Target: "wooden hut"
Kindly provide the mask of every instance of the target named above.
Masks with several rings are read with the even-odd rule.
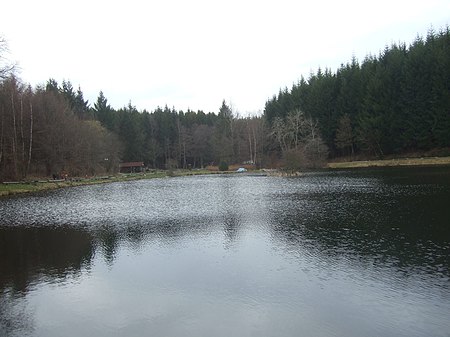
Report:
[[[124,162],[119,164],[119,169],[120,173],[134,173],[143,172],[144,168],[144,163],[142,162]]]

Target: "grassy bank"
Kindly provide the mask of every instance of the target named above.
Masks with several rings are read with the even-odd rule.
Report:
[[[0,183],[0,197],[15,195],[25,193],[30,193],[68,187],[107,183],[115,182],[157,178],[187,176],[224,173],[219,171],[209,170],[185,170],[163,171],[158,171],[134,174],[122,174],[111,176],[85,178],[81,178],[70,180],[46,180],[36,179],[31,181],[9,182]],[[407,166],[450,165],[450,156],[448,157],[431,157],[409,158],[403,158],[380,160],[367,160],[340,162],[331,162],[327,164],[327,168],[337,169],[356,168],[379,167]],[[226,173],[233,173],[232,170]]]
[[[172,171],[157,171],[144,173],[128,174],[120,174],[112,176],[95,177],[87,178],[78,178],[70,180],[57,180],[35,179],[27,181],[9,182],[0,183],[0,197],[9,196],[25,193],[30,193],[56,189],[69,187],[107,183],[148,179],[170,177],[174,177],[198,175],[212,174],[221,172],[213,172],[206,170],[176,170]]]
[[[124,181],[155,178],[159,178],[167,176],[167,173],[163,171],[158,171],[158,172],[142,174],[123,174],[111,176],[84,178],[80,178],[69,180],[44,180],[42,179],[29,181],[9,182],[0,183],[0,196],[6,196],[24,193],[29,193],[50,190],[61,188],[79,186]]]
[[[381,160],[352,161],[346,162],[331,162],[327,164],[328,168],[338,169],[345,168],[353,168],[376,167],[381,167],[404,166],[415,166],[438,165],[450,165],[450,157],[422,157],[418,158],[404,158]]]
[[[61,188],[97,184],[146,179],[188,176],[212,174],[221,174],[225,172],[205,170],[184,170],[162,171],[157,171],[144,173],[128,174],[120,174],[112,176],[95,177],[87,178],[80,178],[69,180],[48,180],[40,178],[27,181],[13,182],[6,182],[0,183],[0,197],[10,196],[25,193],[30,193],[56,189]]]

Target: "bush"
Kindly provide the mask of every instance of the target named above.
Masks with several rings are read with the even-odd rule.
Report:
[[[298,147],[300,148],[287,150],[283,153],[283,165],[284,169],[291,171],[295,171],[308,167],[307,159],[306,158],[304,149],[302,147]]]
[[[219,171],[228,171],[229,166],[228,165],[226,162],[221,162],[219,165]]]
[[[284,165],[285,169],[289,170],[294,171],[302,169],[307,169],[320,168],[325,166],[328,153],[328,149],[320,137],[309,140],[299,146],[298,148],[294,149],[286,150],[283,155]]]

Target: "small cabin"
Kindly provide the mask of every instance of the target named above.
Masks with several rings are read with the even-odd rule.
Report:
[[[122,173],[136,173],[143,172],[144,170],[144,163],[142,162],[124,162],[119,164],[119,172]]]

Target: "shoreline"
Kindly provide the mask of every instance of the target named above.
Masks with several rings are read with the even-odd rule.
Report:
[[[225,173],[227,172],[216,172],[204,170],[193,170],[191,171],[179,170],[173,171],[158,171],[142,173],[126,174],[119,174],[112,176],[102,176],[87,178],[77,178],[66,180],[60,180],[46,179],[42,178],[38,180],[28,181],[13,181],[0,183],[0,198],[6,198],[23,194],[27,194],[64,188],[108,183],[132,181],[147,179],[166,178],[187,176]]]
[[[156,173],[140,174],[128,174],[109,176],[104,176],[88,178],[80,178],[69,180],[51,180],[53,179],[45,180],[6,182],[0,183],[0,198],[18,195],[45,191],[63,188],[91,185],[127,181],[131,181],[145,179],[162,178],[169,175],[165,172],[154,172]]]
[[[359,168],[380,167],[386,167],[409,166],[427,166],[450,165],[450,157],[421,157],[417,158],[399,158],[380,160],[348,161],[350,162],[329,162],[326,166],[326,168],[335,169]]]
[[[42,180],[28,181],[6,182],[0,183],[0,198],[45,191],[63,188],[99,184],[147,179],[164,178],[198,175],[207,175],[214,174],[235,173],[232,171],[224,172],[204,170],[193,170],[191,171],[177,170],[175,171],[158,171],[145,173],[129,174],[122,174],[111,176],[104,176],[88,178],[82,178],[70,180]],[[348,161],[346,162],[328,162],[324,168],[333,169],[342,169],[365,168],[376,167],[439,166],[450,166],[450,157],[421,157],[417,158],[402,158],[379,160]]]

